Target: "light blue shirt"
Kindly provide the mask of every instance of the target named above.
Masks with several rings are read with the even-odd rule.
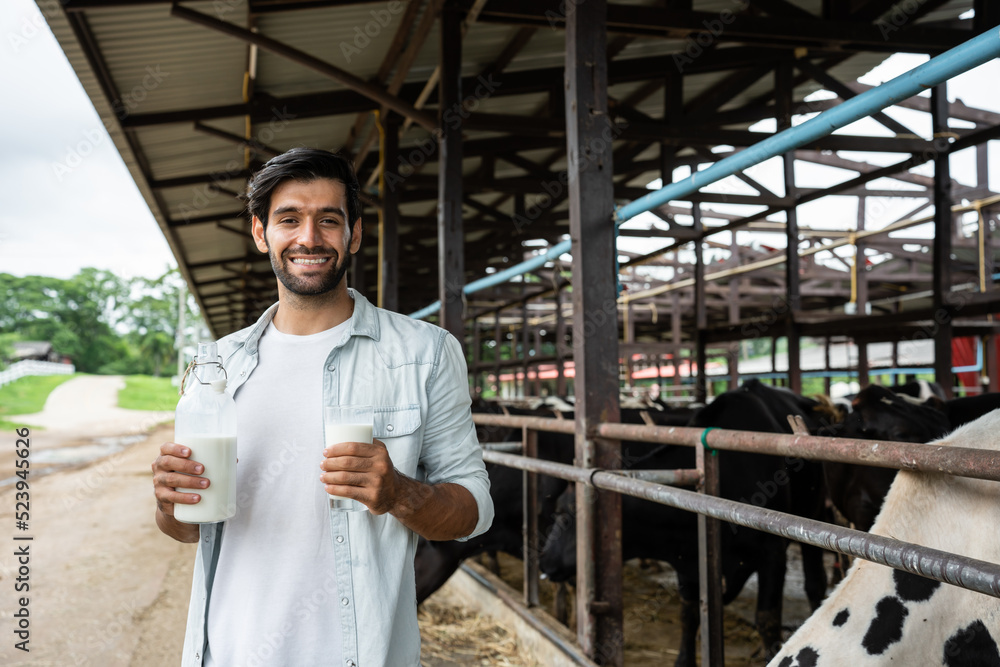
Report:
[[[456,483],[470,490],[478,509],[478,523],[467,539],[487,531],[495,514],[489,492],[489,482],[471,415],[466,363],[459,342],[444,329],[372,306],[364,297],[349,289],[355,304],[350,335],[328,353],[323,380],[323,405],[375,405],[373,436],[385,443],[399,472],[431,484]],[[417,622],[414,565],[417,536],[392,516],[358,512],[329,511],[339,600],[334,601],[340,611],[343,660],[330,659],[332,667],[418,667],[420,663],[420,640]],[[182,667],[201,667],[205,655],[207,609],[225,523],[201,524],[184,645]],[[219,348],[229,380],[227,391],[234,395],[256,367],[259,339],[278,308],[276,303],[254,325],[219,340]],[[294,638],[294,619],[275,619],[276,627]],[[226,664],[226,657],[212,653],[216,663]],[[276,536],[284,528],[275,525]]]

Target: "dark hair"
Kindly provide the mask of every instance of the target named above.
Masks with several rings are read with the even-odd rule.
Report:
[[[242,197],[246,202],[246,208],[249,214],[258,217],[266,229],[272,192],[280,185],[289,180],[308,182],[320,179],[329,179],[342,182],[345,186],[347,204],[348,226],[352,225],[361,215],[360,188],[351,160],[342,155],[316,148],[296,147],[271,159],[248,180],[246,194]]]

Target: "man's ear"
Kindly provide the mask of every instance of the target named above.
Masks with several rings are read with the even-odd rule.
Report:
[[[360,248],[361,245],[363,232],[362,222],[360,216],[353,222],[349,250],[351,254],[356,254]]]
[[[253,216],[252,221],[252,228],[251,230],[256,246],[260,252],[267,254],[268,252],[268,247],[265,238],[265,232],[264,225],[257,216]]]

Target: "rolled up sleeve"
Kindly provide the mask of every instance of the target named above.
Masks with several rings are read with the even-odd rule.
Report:
[[[478,511],[478,520],[475,528],[463,541],[484,533],[492,524],[494,509],[490,493],[490,483],[472,417],[466,362],[460,344],[451,334],[441,331],[441,347],[434,372],[429,379],[427,388],[428,404],[420,462],[426,474],[426,482],[430,484],[452,483],[460,485],[469,490],[475,500]]]

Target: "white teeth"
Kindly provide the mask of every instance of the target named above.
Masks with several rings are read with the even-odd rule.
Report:
[[[293,259],[292,262],[298,264],[305,264],[312,265],[325,263],[328,260],[324,258],[325,259]]]

